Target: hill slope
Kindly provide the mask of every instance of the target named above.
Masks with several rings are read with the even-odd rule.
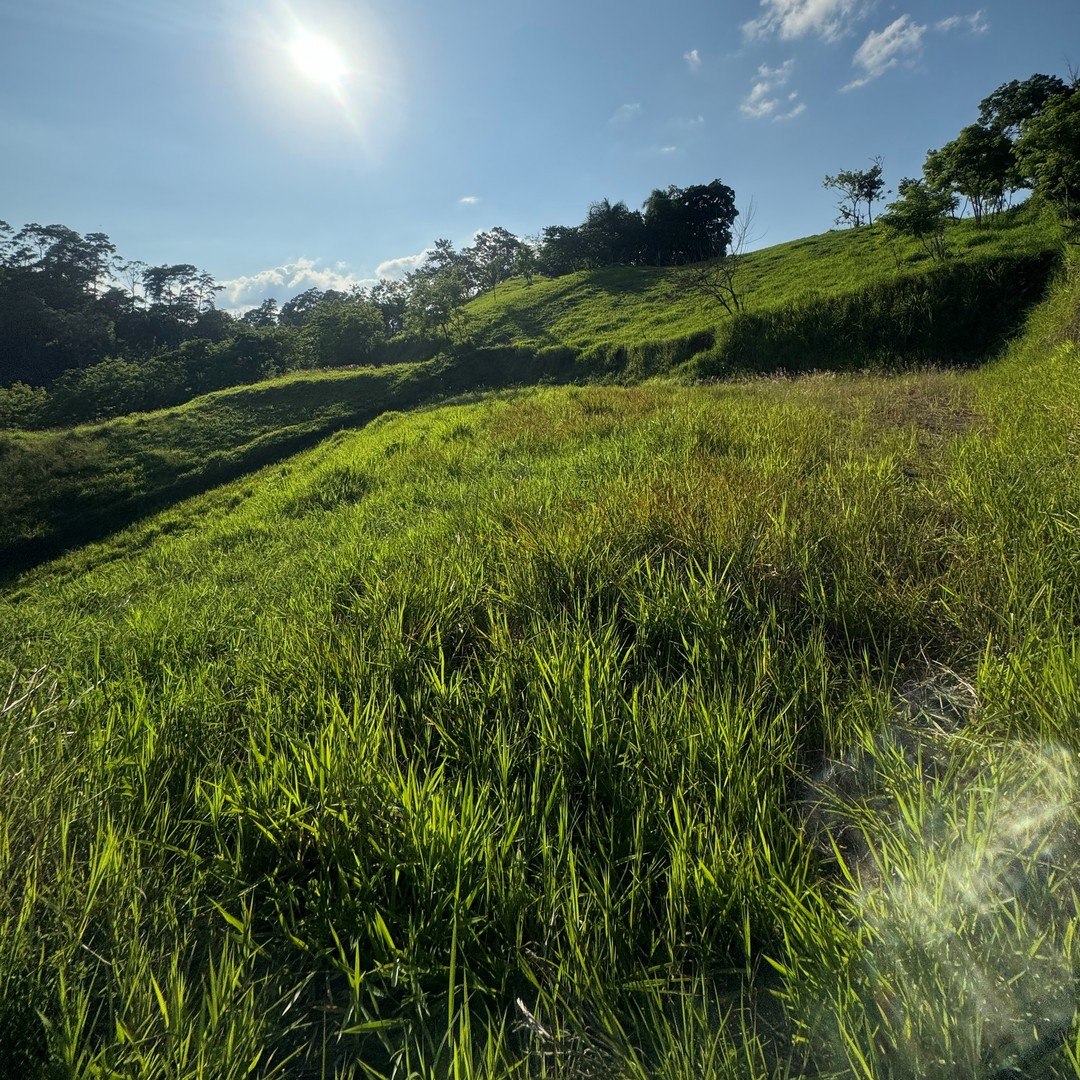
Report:
[[[694,387],[659,384],[525,389],[376,422],[195,499],[21,578],[0,605],[0,656],[11,686],[0,745],[0,1035],[0,1072],[31,1076],[70,1061],[85,1075],[260,1076],[522,1075],[700,1077],[845,1074],[952,1075],[1041,1066],[1073,1076],[1077,962],[1076,774],[1080,607],[1078,426],[1080,277],[1062,283],[1006,359],[985,369],[875,377],[851,374]]]
[[[204,396],[177,408],[55,431],[0,433],[0,563],[18,570],[76,544],[96,539],[160,507],[288,455],[339,428],[364,423],[388,409],[405,409],[471,390],[542,382],[633,381],[678,370],[686,380],[756,372],[884,368],[977,363],[998,352],[1043,292],[1057,259],[1047,224],[1017,213],[993,229],[976,230],[962,222],[951,233],[957,257],[939,266],[872,229],[829,234],[749,254],[741,271],[746,311],[734,320],[687,288],[694,269],[597,271],[526,286],[515,282],[469,305],[469,337],[433,358],[417,362],[416,343],[401,342],[398,351],[412,362],[353,371],[302,374]]]

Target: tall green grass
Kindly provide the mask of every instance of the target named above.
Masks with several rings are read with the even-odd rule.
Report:
[[[439,410],[388,416],[72,553],[11,583],[0,607],[0,656],[8,691],[0,744],[0,1071],[15,1076],[664,1077],[1078,1074],[1076,780],[1080,590],[1076,315],[1080,280],[1066,280],[1007,359],[983,371],[765,379],[700,388],[665,385],[522,389]]]

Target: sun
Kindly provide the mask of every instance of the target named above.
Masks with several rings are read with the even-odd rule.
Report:
[[[338,89],[349,74],[349,68],[342,54],[334,44],[325,38],[303,31],[291,41],[287,49],[294,63],[302,73],[314,82],[330,90]]]

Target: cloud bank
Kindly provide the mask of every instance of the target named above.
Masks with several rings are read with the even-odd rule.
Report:
[[[223,289],[219,303],[223,309],[233,312],[247,310],[270,298],[275,298],[282,302],[313,287],[323,290],[332,289],[345,292],[354,287],[375,285],[377,279],[357,277],[348,270],[347,264],[339,262],[332,267],[320,265],[320,260],[302,257],[294,261],[222,282]]]

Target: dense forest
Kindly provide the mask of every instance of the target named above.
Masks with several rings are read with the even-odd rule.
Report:
[[[436,239],[420,268],[403,278],[345,292],[312,288],[280,304],[273,298],[237,316],[215,307],[219,286],[213,275],[189,263],[152,265],[122,258],[107,235],[34,222],[17,229],[0,221],[0,427],[48,427],[178,404],[200,394],[295,370],[385,362],[390,339],[404,342],[392,358],[425,358],[450,341],[465,339],[464,305],[512,277],[557,276],[600,267],[700,265],[704,270],[690,284],[730,315],[740,310],[733,274],[747,236],[733,190],[718,179],[710,183],[654,190],[639,211],[605,198],[593,203],[581,224],[547,226],[534,238],[520,238],[500,226],[476,234],[473,244],[458,251],[448,239]],[[1029,191],[1060,208],[1066,222],[1076,218],[1080,204],[1080,93],[1056,76],[1038,75],[1003,85],[980,103],[979,121],[927,156],[923,178],[900,180],[897,199],[879,219],[885,230],[915,236],[935,258],[947,258],[944,226],[960,213],[989,224],[1017,192]],[[858,227],[873,221],[871,205],[885,195],[881,161],[868,170],[843,170],[824,183],[841,194],[838,223]]]

